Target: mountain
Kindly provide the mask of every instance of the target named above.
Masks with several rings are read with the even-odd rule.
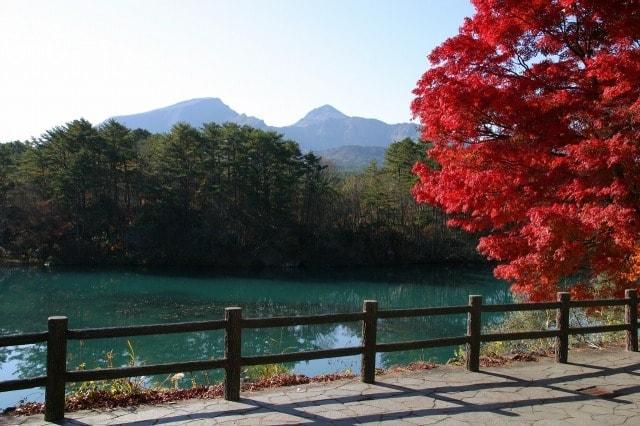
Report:
[[[361,146],[347,145],[316,152],[318,155],[334,164],[338,168],[347,171],[355,171],[363,169],[375,161],[379,166],[383,165],[386,148],[377,146]]]
[[[287,137],[298,142],[303,149],[318,151],[344,146],[369,146],[386,147],[392,142],[407,137],[418,138],[417,125],[410,123],[388,124],[379,120],[347,116],[331,106],[325,105],[311,111],[303,118],[291,126],[282,127],[278,130]]]
[[[170,106],[136,114],[112,117],[129,128],[142,128],[154,132],[166,132],[177,122],[183,121],[198,127],[207,122],[225,123],[230,122],[282,133],[287,138],[297,141],[303,151],[324,151],[343,146],[385,147],[394,141],[407,137],[418,138],[417,125],[410,123],[388,124],[375,119],[347,116],[328,104],[312,110],[294,124],[282,127],[269,126],[261,119],[236,112],[217,98],[201,98],[181,102]]]
[[[176,122],[186,122],[199,127],[204,123],[211,122],[219,123],[230,122],[264,129],[268,127],[262,120],[236,112],[217,98],[201,98],[184,101],[170,106],[136,114],[112,117],[117,121],[130,128],[141,128],[153,132],[167,132]]]

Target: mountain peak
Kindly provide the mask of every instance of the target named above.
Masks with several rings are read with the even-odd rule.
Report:
[[[312,110],[305,115],[305,117],[298,121],[295,125],[307,124],[305,123],[323,121],[331,119],[341,119],[348,118],[347,116],[332,106],[327,104],[319,107]]]
[[[185,106],[201,104],[212,104],[225,105],[220,98],[214,97],[204,97],[200,98],[195,98],[179,102],[170,106],[171,107],[181,106]]]

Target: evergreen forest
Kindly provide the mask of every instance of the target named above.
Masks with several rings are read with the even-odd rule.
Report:
[[[0,143],[0,262],[65,264],[178,265],[228,267],[402,264],[480,260],[475,251],[476,236],[446,227],[446,215],[436,207],[415,203],[410,191],[416,179],[411,170],[414,163],[425,158],[426,144],[407,139],[393,143],[386,151],[383,164],[373,163],[358,172],[343,172],[313,153],[302,153],[298,145],[278,134],[240,125],[207,123],[198,128],[179,122],[168,133],[152,134],[142,129],[130,129],[112,120],[96,126],[81,118],[50,130],[37,140]]]

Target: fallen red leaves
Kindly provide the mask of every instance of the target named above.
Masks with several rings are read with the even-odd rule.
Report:
[[[487,367],[503,366],[513,362],[533,362],[537,361],[541,358],[553,355],[553,351],[550,352],[542,350],[531,352],[519,352],[506,355],[494,354],[485,355],[480,358],[480,366]]]
[[[147,389],[134,394],[116,394],[106,391],[94,391],[73,395],[67,398],[65,409],[66,412],[88,409],[108,409],[146,404],[158,404],[189,399],[219,398],[223,396],[224,390],[224,385],[220,383],[212,386],[198,386],[188,389]],[[320,383],[352,378],[355,376],[351,373],[339,373],[310,377],[303,375],[279,375],[255,381],[243,383],[241,389],[246,392],[253,392],[276,387],[291,386],[313,383]],[[27,402],[7,411],[6,414],[15,415],[32,415],[44,412],[44,403],[37,403]]]
[[[417,361],[419,362],[414,362],[407,365],[395,366],[385,371],[383,370],[386,373],[396,373],[409,372],[429,370],[437,367],[438,365],[432,362],[428,361]]]

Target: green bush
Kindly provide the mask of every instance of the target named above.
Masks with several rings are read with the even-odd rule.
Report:
[[[245,378],[245,380],[256,381],[269,379],[278,376],[291,374],[291,369],[286,366],[282,364],[269,364],[263,365],[249,366],[243,370],[243,375]]]

